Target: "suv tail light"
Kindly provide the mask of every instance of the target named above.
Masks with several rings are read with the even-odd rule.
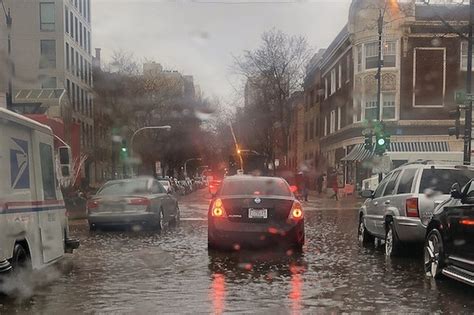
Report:
[[[297,201],[294,201],[288,218],[291,220],[297,221],[302,219],[304,216],[303,209],[301,203]]]
[[[226,215],[222,200],[220,199],[216,199],[213,203],[211,211],[211,215],[214,217],[225,217]]]
[[[406,201],[406,211],[407,217],[419,217],[419,213],[418,198],[408,198]]]
[[[149,206],[150,204],[150,200],[146,198],[131,198],[133,199],[129,199],[128,202],[129,205],[142,206]]]

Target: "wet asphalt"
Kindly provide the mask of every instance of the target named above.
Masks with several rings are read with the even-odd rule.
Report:
[[[182,222],[177,228],[170,227],[161,233],[146,230],[118,229],[89,232],[86,220],[70,221],[72,235],[82,240],[80,248],[57,264],[18,281],[19,297],[0,297],[0,314],[23,313],[31,314],[102,313],[164,314],[217,314],[226,313],[279,314],[363,312],[418,313],[474,313],[474,288],[446,279],[435,282],[423,274],[422,248],[417,246],[408,247],[404,256],[390,259],[384,256],[383,246],[358,247],[356,201],[343,201],[329,205],[316,199],[305,204],[306,244],[302,253],[270,248],[250,251],[224,252],[208,251],[206,213],[209,200],[204,189],[180,199]]]

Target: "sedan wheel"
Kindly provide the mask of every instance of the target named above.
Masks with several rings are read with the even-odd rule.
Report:
[[[426,275],[431,277],[435,279],[441,275],[441,271],[444,263],[443,256],[443,247],[441,235],[437,229],[433,229],[428,235],[425,242],[424,251],[424,267]]]

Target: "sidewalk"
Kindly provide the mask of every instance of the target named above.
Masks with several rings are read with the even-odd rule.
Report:
[[[357,195],[353,196],[339,196],[339,200],[331,199],[329,193],[325,193],[319,194],[315,191],[309,191],[308,201],[303,201],[303,204],[315,208],[315,210],[324,210],[347,209],[358,209],[364,200],[358,197]]]

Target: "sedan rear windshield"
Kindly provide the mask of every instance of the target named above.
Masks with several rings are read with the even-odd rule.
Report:
[[[451,190],[452,185],[457,182],[461,188],[470,181],[474,176],[474,171],[465,169],[466,170],[456,169],[425,169],[423,172],[419,192],[424,193],[428,190],[430,190],[444,194],[449,194]]]
[[[128,181],[107,183],[98,191],[97,195],[105,196],[110,195],[120,195],[141,194],[145,194],[150,192],[151,188],[150,185],[152,183],[147,180],[137,180],[135,181]]]
[[[268,179],[253,179],[249,180],[240,180],[224,181],[221,189],[220,194],[228,196],[231,195],[261,195],[284,196],[291,196],[291,192],[287,183],[282,180]]]

